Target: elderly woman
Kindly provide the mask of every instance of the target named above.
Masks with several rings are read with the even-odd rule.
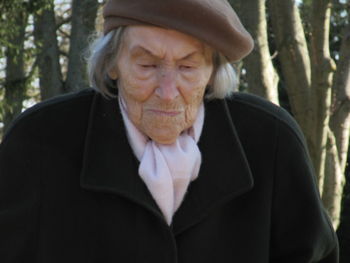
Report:
[[[294,120],[283,110],[259,98],[246,94],[232,93],[235,87],[235,74],[229,63],[241,59],[252,50],[252,40],[227,2],[223,0],[109,0],[104,9],[104,35],[94,43],[89,61],[89,73],[94,88],[41,103],[21,115],[5,137],[0,149],[0,258],[2,263],[36,262],[53,263],[104,262],[201,263],[211,262],[263,263],[272,262],[315,263],[337,263],[337,242],[329,220],[321,204],[303,137]]]

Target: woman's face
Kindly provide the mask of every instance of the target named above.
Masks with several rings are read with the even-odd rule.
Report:
[[[192,126],[203,99],[205,89],[210,79],[213,70],[212,55],[212,50],[200,41],[188,35],[172,30],[148,26],[129,26],[124,33],[122,45],[116,62],[116,66],[109,71],[109,76],[113,79],[118,79],[119,93],[126,103],[128,116],[135,126],[154,141],[164,144],[170,144],[174,142],[181,132]]]

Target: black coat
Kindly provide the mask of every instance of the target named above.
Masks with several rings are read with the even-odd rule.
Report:
[[[90,89],[76,94],[64,96],[40,104],[27,111],[18,118],[4,139],[0,149],[0,263],[90,263],[148,263],[214,263],[258,263],[277,262],[286,263],[337,262],[337,243],[333,230],[321,204],[303,137],[294,120],[283,110],[257,97],[238,93],[226,103],[220,99],[205,103],[205,122],[199,145],[203,158],[199,177],[190,185],[184,201],[175,215],[171,227],[167,225],[159,209],[138,174],[138,162],[129,146],[116,99],[107,100]]]

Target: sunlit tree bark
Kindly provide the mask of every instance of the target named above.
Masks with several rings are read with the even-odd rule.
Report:
[[[336,139],[336,143],[338,151],[339,157],[339,161],[342,171],[345,171],[345,168],[349,143],[350,114],[350,17],[348,17],[349,23],[343,31],[342,36],[342,44],[341,49],[339,55],[339,59],[337,67],[337,71],[335,73],[332,89],[332,97],[330,121],[330,127],[333,132]]]
[[[320,189],[322,191],[325,174],[325,164],[327,140],[331,136],[327,136],[327,132],[329,128],[330,107],[331,97],[331,90],[333,79],[333,74],[336,68],[335,64],[330,55],[329,43],[331,4],[331,0],[318,0],[312,2],[311,27],[311,37],[310,46],[312,66],[312,77],[310,102],[311,106],[309,123],[311,124],[307,132],[309,147],[314,162],[316,173],[318,176]]]
[[[244,60],[244,66],[247,71],[248,92],[261,96],[277,104],[279,104],[277,87],[279,78],[273,66],[269,49],[266,14],[266,7],[265,9],[266,0],[246,1],[240,0],[240,12],[244,14],[242,17],[243,23],[254,39],[255,45],[254,49],[250,55]]]
[[[340,56],[332,87],[332,100],[330,110],[329,132],[334,135],[334,141],[328,140],[328,144],[333,143],[337,151],[327,151],[327,157],[325,173],[325,178],[331,178],[330,186],[325,184],[323,201],[333,217],[339,217],[339,213],[341,206],[342,191],[345,180],[344,176],[346,165],[347,155],[349,144],[350,112],[350,31],[350,24],[344,30],[342,36],[342,44],[340,52]],[[329,144],[327,149],[329,149]]]
[[[281,68],[287,89],[289,99],[293,113],[295,118],[303,129],[307,129],[309,122],[309,102],[311,82],[311,68],[310,59],[303,27],[298,8],[294,0],[286,0],[282,1],[278,0],[269,0],[269,6],[279,59],[281,64]],[[308,135],[305,139],[309,140]]]

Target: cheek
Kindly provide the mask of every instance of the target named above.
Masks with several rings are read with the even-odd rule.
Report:
[[[142,120],[142,114],[143,105],[147,102],[148,98],[152,95],[153,91],[150,85],[148,85],[143,82],[141,82],[134,78],[129,78],[125,77],[127,78],[122,78],[118,81],[119,91],[120,94],[126,103],[128,115],[130,119],[134,124],[134,125],[139,126]]]
[[[192,126],[193,122],[194,122],[198,112],[199,107],[203,101],[203,99],[206,87],[209,81],[210,75],[208,74],[204,74],[202,75],[198,75],[196,76],[200,76],[195,79],[195,81],[187,81],[187,85],[183,85],[181,91],[183,97],[186,104],[186,113],[185,111],[186,126],[188,127]]]
[[[129,94],[123,92],[123,90],[120,90],[120,94],[126,104],[127,112],[129,119],[133,122],[135,126],[139,126],[141,122],[142,118],[142,111],[143,103],[139,101],[134,99],[134,97],[129,95]]]
[[[180,86],[180,93],[181,93],[186,104],[191,105],[199,105],[203,98],[207,84],[208,84],[209,78],[207,78],[203,76],[204,77],[197,77],[191,80],[190,80],[183,78],[181,82],[183,83]]]
[[[198,93],[197,92],[196,97],[193,97],[191,102],[188,104],[187,105],[185,113],[185,117],[186,127],[187,128],[191,127],[195,120],[198,112],[198,110],[203,100],[203,95],[201,95]]]
[[[136,101],[142,102],[146,100],[151,96],[154,91],[155,86],[154,82],[154,77],[150,75],[147,77],[141,76],[134,70],[132,66],[130,66],[125,68],[125,70],[121,70],[120,75],[119,81],[119,85],[123,91],[124,95],[130,97]]]
[[[196,117],[198,109],[201,104],[203,100],[204,93],[205,87],[199,87],[194,89],[190,92],[188,92],[187,100],[186,105],[187,103],[186,112],[186,121],[189,127],[193,123]]]

